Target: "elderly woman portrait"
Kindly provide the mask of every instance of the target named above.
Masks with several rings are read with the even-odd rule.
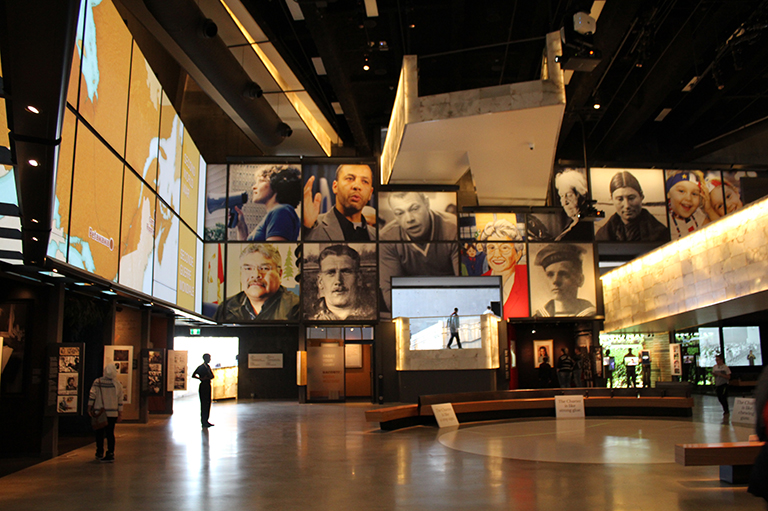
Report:
[[[669,228],[672,239],[679,239],[707,224],[711,219],[707,211],[711,208],[708,189],[703,185],[704,177],[702,171],[672,171],[667,173],[666,188],[670,224]]]
[[[578,170],[567,169],[557,175],[555,179],[555,183],[561,204],[565,214],[568,218],[568,222],[564,229],[555,239],[555,241],[565,241],[586,240],[590,239],[592,231],[592,225],[585,222],[580,222],[580,212],[586,204],[588,199],[588,188],[585,176]]]
[[[620,171],[613,176],[609,185],[611,199],[616,211],[596,233],[596,241],[669,241],[669,236],[667,227],[656,219],[648,210],[643,207],[644,194],[641,185],[634,175],[626,171]]]
[[[483,275],[497,275],[502,277],[503,318],[529,316],[527,268],[525,264],[519,264],[525,252],[525,246],[523,236],[515,225],[507,219],[500,219],[488,223],[480,234],[479,239],[484,245],[484,252],[490,269]]]
[[[303,194],[300,171],[294,167],[283,165],[272,165],[264,167],[258,167],[254,174],[251,202],[263,205],[266,209],[266,213],[259,223],[250,231],[247,224],[245,215],[240,207],[235,208],[238,216],[236,228],[236,235],[238,240],[256,241],[297,241],[301,224],[296,209],[300,202]]]

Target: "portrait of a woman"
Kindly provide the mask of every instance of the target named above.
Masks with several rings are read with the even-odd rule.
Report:
[[[235,207],[238,217],[236,231],[238,240],[259,241],[295,241],[299,239],[300,223],[296,209],[300,202],[303,194],[300,171],[296,168],[288,166],[275,165],[255,171],[251,202],[265,206],[267,212],[258,224],[250,232],[243,212],[240,207]]]
[[[641,185],[635,176],[627,171],[620,171],[613,176],[609,185],[611,199],[616,211],[596,233],[596,241],[669,241],[669,233],[666,226],[657,220],[648,210],[643,207],[644,194]]]
[[[593,226],[587,222],[580,222],[580,213],[587,203],[588,199],[588,188],[585,176],[577,170],[567,169],[557,175],[555,179],[555,184],[563,211],[568,219],[567,224],[561,233],[556,237],[554,241],[583,241],[591,239]]]
[[[500,219],[488,223],[480,234],[479,239],[484,242],[484,253],[490,269],[483,275],[497,275],[502,277],[503,318],[529,316],[527,265],[519,264],[525,252],[525,246],[523,237],[517,227],[507,219]]]

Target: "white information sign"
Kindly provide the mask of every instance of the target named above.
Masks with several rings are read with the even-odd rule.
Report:
[[[283,368],[283,353],[248,353],[248,369],[274,368]]]
[[[431,405],[432,410],[437,421],[439,428],[450,427],[459,425],[458,421],[451,403],[443,403],[439,404],[435,404]]]
[[[731,422],[733,423],[746,424],[751,426],[755,426],[757,420],[755,408],[755,398],[735,398],[734,407],[731,417]]]
[[[571,396],[555,396],[556,416],[557,419],[583,418],[585,417],[584,406],[584,399],[582,395],[573,395]]]

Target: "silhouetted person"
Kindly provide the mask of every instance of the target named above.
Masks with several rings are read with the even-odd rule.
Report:
[[[212,398],[211,381],[214,377],[213,372],[209,365],[211,357],[208,353],[202,356],[204,363],[197,367],[191,377],[200,380],[199,390],[199,394],[201,406],[201,424],[203,428],[207,428],[213,426],[208,420],[210,415],[210,411]]]

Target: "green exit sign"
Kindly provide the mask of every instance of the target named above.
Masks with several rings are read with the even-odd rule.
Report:
[[[190,328],[190,335],[194,336],[196,335],[200,335],[201,333],[201,329],[197,328]]]

